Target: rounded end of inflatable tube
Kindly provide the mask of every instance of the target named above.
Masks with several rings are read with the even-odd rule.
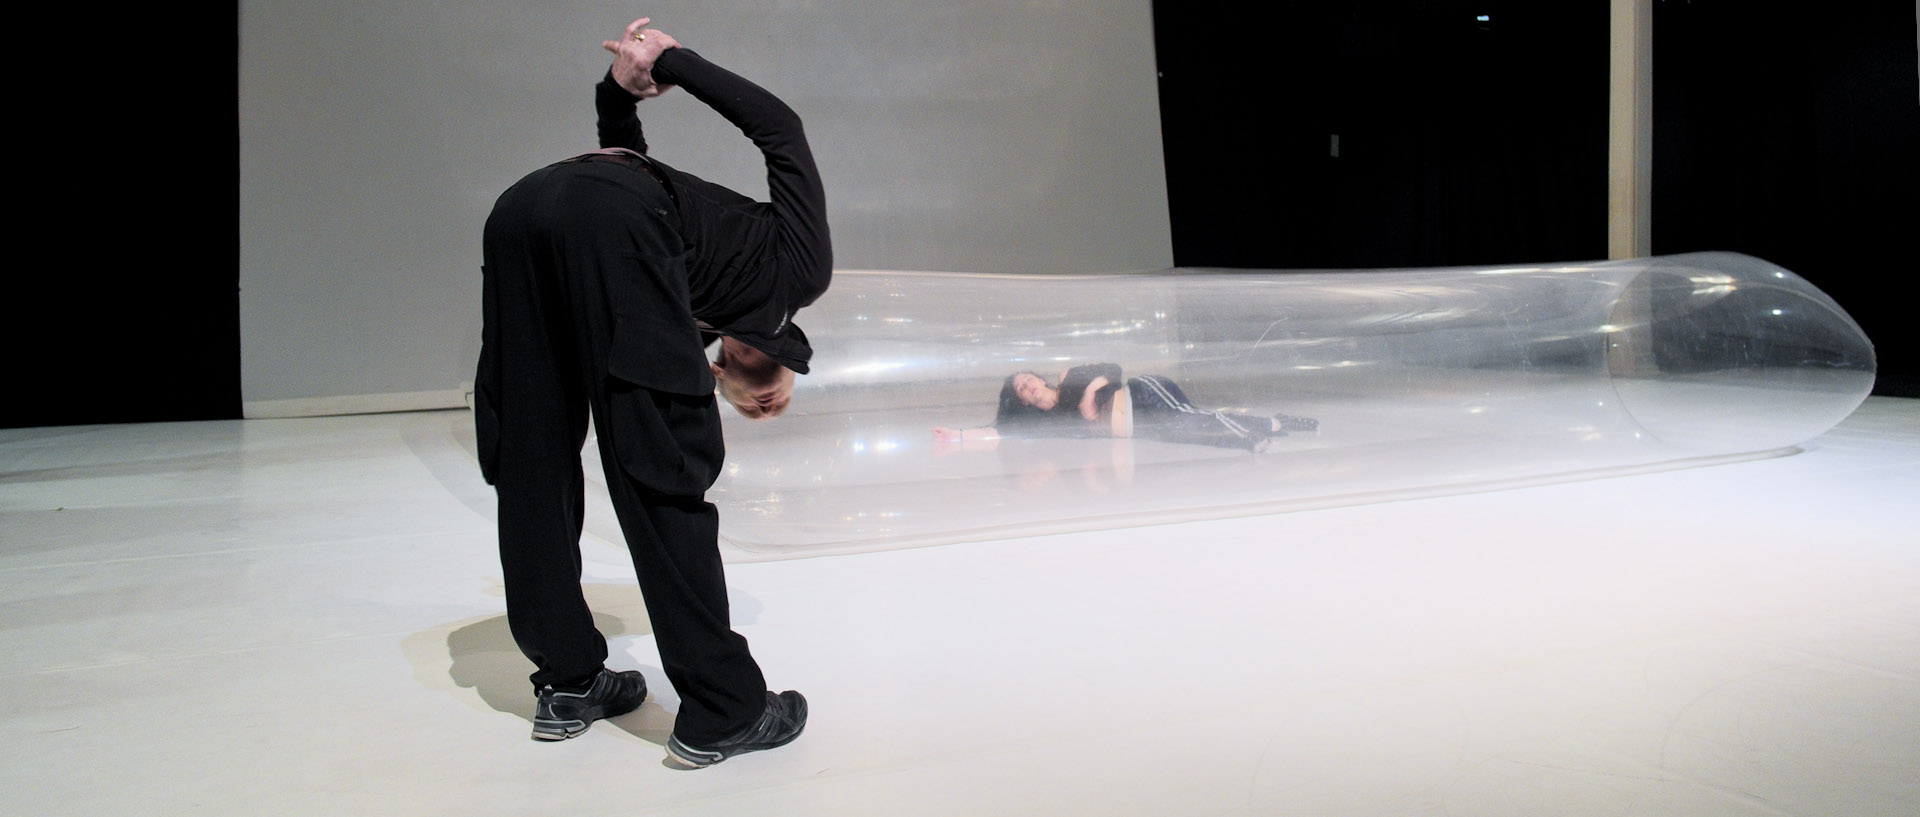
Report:
[[[1608,335],[1607,366],[1616,391],[1632,419],[1660,441],[1685,450],[1712,455],[1792,446],[1825,432],[1850,414],[1871,391],[1876,368],[1872,345],[1856,323],[1833,300],[1796,274],[1757,258],[1729,253],[1701,253],[1651,259],[1625,284],[1603,330]]]

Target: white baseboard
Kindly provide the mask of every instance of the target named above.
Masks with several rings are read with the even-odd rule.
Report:
[[[249,419],[290,418],[444,409],[470,408],[470,388],[440,390],[273,400],[242,401],[243,418]]]

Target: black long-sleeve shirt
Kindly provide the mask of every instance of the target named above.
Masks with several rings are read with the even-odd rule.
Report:
[[[1084,416],[1080,415],[1080,404],[1084,397],[1087,389],[1095,379],[1104,377],[1109,381],[1096,392],[1095,405],[1098,410],[1105,411],[1110,405],[1114,394],[1124,384],[1121,366],[1111,363],[1094,363],[1073,367],[1064,374],[1058,389],[1059,396],[1053,411],[1085,422]]]
[[[830,284],[832,260],[824,190],[798,114],[771,93],[689,50],[678,48],[663,52],[652,70],[656,82],[680,86],[735,125],[761,150],[766,161],[770,202],[759,202],[647,156],[664,177],[678,209],[689,254],[686,263],[693,316],[708,330],[734,337],[768,353],[796,372],[807,373],[812,350],[804,334],[792,321],[793,313],[815,301]],[[627,148],[646,155],[647,145],[637,111],[637,99],[613,81],[610,71],[595,90],[601,148]]]

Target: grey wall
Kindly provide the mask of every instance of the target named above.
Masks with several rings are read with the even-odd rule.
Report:
[[[838,267],[1044,273],[1157,269],[1171,265],[1149,1],[746,0],[721,4],[658,0],[646,4],[338,0],[320,5],[279,0],[240,3],[242,393],[249,417],[456,405],[479,347],[479,230],[495,196],[528,170],[595,147],[591,90],[609,61],[599,44],[644,10],[663,31],[784,97],[804,117],[827,182]],[[650,146],[662,159],[757,197],[766,191],[758,154],[728,123],[682,92],[645,103]]]

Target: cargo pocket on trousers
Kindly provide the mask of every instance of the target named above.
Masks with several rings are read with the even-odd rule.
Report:
[[[701,496],[715,482],[724,458],[724,443],[716,399],[711,393],[697,396],[660,391],[615,377],[609,379],[609,409],[614,451],[623,470],[641,485],[657,493],[685,496]]]

